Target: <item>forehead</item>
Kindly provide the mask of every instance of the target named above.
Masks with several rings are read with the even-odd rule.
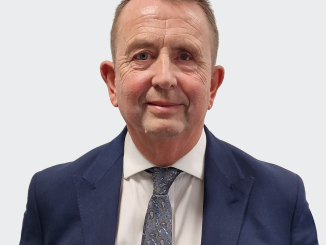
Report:
[[[173,18],[179,18],[181,17],[187,19],[188,21],[192,21],[197,22],[202,20],[200,19],[207,19],[203,11],[199,5],[193,1],[189,0],[182,1],[162,0],[131,0],[125,7],[121,15],[121,19],[128,21],[129,20],[133,20],[143,16],[150,15],[157,15],[157,17],[163,20],[167,20]]]
[[[174,40],[179,38],[184,39],[185,34],[191,38],[202,39],[207,39],[207,35],[210,35],[210,30],[207,18],[204,12],[198,4],[192,1],[181,1],[159,0],[131,0],[124,8],[119,19],[118,32],[118,38],[123,38],[123,40],[119,40],[129,42],[129,39],[138,37],[142,35],[149,39],[153,38],[157,36],[165,37],[166,35],[173,36]],[[122,43],[118,41],[118,46]]]

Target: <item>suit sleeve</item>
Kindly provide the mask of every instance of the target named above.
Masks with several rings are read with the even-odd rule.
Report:
[[[296,205],[292,222],[292,234],[291,245],[318,245],[317,233],[313,217],[310,211],[309,206],[306,200],[304,185],[302,179],[297,175],[298,180],[297,197]]]
[[[32,179],[29,187],[27,204],[25,213],[24,214],[23,224],[21,236],[20,245],[42,245],[43,243],[42,234],[42,230],[39,213],[38,211],[36,191],[36,179],[37,174],[35,174]]]

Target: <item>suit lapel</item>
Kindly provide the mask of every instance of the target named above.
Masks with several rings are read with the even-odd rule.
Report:
[[[226,145],[214,137],[205,126],[207,141],[205,160],[204,195],[203,223],[202,234],[202,245],[209,245],[213,244],[226,245],[236,245],[240,234],[242,222],[249,197],[254,181],[253,177],[244,175],[239,165]],[[114,245],[115,241],[117,226],[121,179],[123,171],[123,161],[124,141],[127,130],[125,128],[120,135],[105,147],[96,159],[82,176],[78,175],[73,176],[78,203],[85,239],[85,245],[103,244]]]
[[[73,176],[80,214],[83,228],[86,245],[103,244],[114,245],[117,226],[121,179],[123,172],[123,161],[124,141],[127,130],[125,128],[120,135],[106,146],[100,153],[96,159],[82,176],[78,175]]]
[[[209,245],[213,244],[226,245],[236,245],[240,234],[242,222],[249,197],[254,181],[253,177],[244,175],[238,163],[234,158],[228,147],[221,141],[215,138],[205,126],[207,142],[205,157],[204,198],[203,216],[202,245]]]

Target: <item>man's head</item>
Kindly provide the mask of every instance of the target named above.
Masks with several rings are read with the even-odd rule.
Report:
[[[212,41],[211,46],[212,44],[212,64],[215,65],[217,54],[219,42],[219,35],[218,31],[214,14],[212,9],[208,0],[165,0],[168,1],[173,1],[178,2],[185,1],[189,1],[197,3],[202,9],[204,12],[210,25],[211,29]],[[130,0],[122,0],[116,9],[114,18],[111,30],[111,52],[113,61],[115,64],[116,44],[117,46],[116,39],[117,41],[119,18],[120,16],[122,11],[128,2],[132,1]]]
[[[131,136],[143,134],[163,139],[184,135],[184,139],[194,134],[199,137],[204,124],[204,120],[207,110],[211,108],[218,88],[222,83],[224,75],[224,69],[220,66],[214,66],[212,59],[212,29],[204,11],[195,1],[142,0],[131,0],[124,7],[119,17],[115,40],[116,46],[115,63],[106,61],[101,64],[101,74],[108,87],[111,101],[114,106],[119,107],[121,114],[125,120]]]

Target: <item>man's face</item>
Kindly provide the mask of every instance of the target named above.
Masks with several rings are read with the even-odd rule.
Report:
[[[127,124],[129,131],[151,134],[161,137],[173,137],[179,134],[189,134],[195,129],[202,130],[206,111],[212,107],[216,91],[223,79],[224,71],[222,67],[213,67],[211,61],[211,50],[212,36],[208,22],[202,9],[195,2],[174,2],[163,0],[133,0],[128,3],[120,16],[116,44],[115,75],[105,74],[101,66],[102,74],[115,82],[108,83],[112,105],[119,107],[121,113]],[[218,73],[215,77],[211,78],[214,72]],[[213,81],[218,76],[220,81]]]

